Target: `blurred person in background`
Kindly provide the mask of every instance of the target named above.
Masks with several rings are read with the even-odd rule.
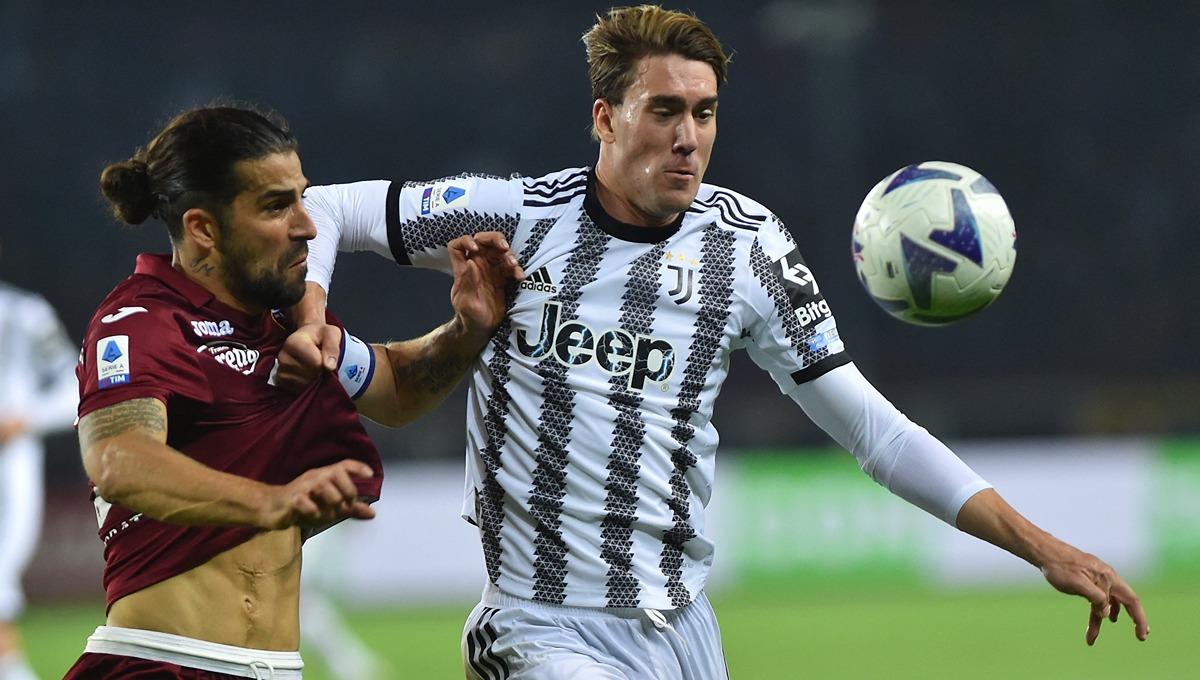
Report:
[[[503,316],[505,285],[521,271],[496,233],[457,239],[451,247],[455,282],[451,295],[455,318],[419,339],[371,346],[345,332],[330,374],[294,395],[275,386],[275,356],[292,329],[282,312],[303,297],[308,242],[316,232],[300,198],[307,185],[292,133],[281,118],[234,106],[214,106],[183,112],[129,159],[106,167],[100,186],[119,220],[136,225],[153,216],[167,224],[173,253],[139,255],[134,273],[106,296],[89,324],[79,369],[79,439],[104,544],[107,621],[88,640],[85,651],[66,676],[74,680],[138,677],[208,679],[241,677],[300,678],[303,664],[298,651],[301,547],[306,538],[346,518],[371,519],[382,484],[382,463],[360,422],[359,413],[389,426],[406,423],[434,407],[456,384]]]
[[[25,605],[20,579],[36,548],[43,512],[43,435],[71,428],[79,398],[73,372],[79,354],[50,305],[40,296],[0,282],[0,680],[29,680],[36,678],[24,659],[17,621]]]
[[[345,580],[345,557],[354,533],[349,531],[338,531],[306,546],[301,584],[300,613],[302,647],[306,660],[315,656],[334,680],[385,680],[396,676],[385,661],[371,649],[343,617],[338,600],[339,584]]]
[[[504,178],[467,174],[426,182],[363,182],[309,189],[305,202],[318,230],[300,322],[313,324],[303,338],[322,339],[325,298],[336,250],[370,250],[403,264],[449,271],[452,239],[487,228],[503,232],[529,275],[509,302],[508,316],[475,366],[468,397],[467,487],[462,516],[479,528],[487,573],[483,597],[466,622],[462,647],[468,678],[726,678],[717,619],[703,592],[715,548],[705,532],[704,512],[712,490],[717,434],[710,419],[734,350],[743,349],[811,419],[857,458],[863,470],[887,489],[949,524],[1011,552],[1038,568],[1055,588],[1091,601],[1085,640],[1092,645],[1104,620],[1126,607],[1140,640],[1149,633],[1137,595],[1108,564],[1051,536],[1021,516],[947,447],[900,412],[863,377],[846,353],[832,313],[790,233],[768,208],[734,191],[701,183],[715,141],[719,88],[726,80],[728,57],[712,32],[694,16],[650,6],[611,9],[584,36],[593,89],[593,133],[600,145],[597,164],[534,177]]]

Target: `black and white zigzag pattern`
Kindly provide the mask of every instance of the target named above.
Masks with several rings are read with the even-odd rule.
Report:
[[[538,371],[542,378],[542,402],[537,430],[539,444],[535,452],[535,466],[528,510],[536,521],[534,545],[534,599],[559,604],[565,599],[567,563],[567,546],[561,530],[562,503],[566,492],[566,468],[573,424],[576,393],[567,384],[567,368],[552,356],[547,356],[539,362]],[[610,239],[584,214],[580,222],[574,250],[568,260],[559,283],[558,300],[561,306],[561,322],[578,319],[580,289],[594,280]]]
[[[493,353],[488,365],[492,381],[492,391],[487,400],[487,410],[483,420],[487,442],[481,453],[483,465],[483,487],[476,497],[476,510],[488,577],[493,584],[498,583],[502,564],[501,532],[503,524],[505,492],[496,477],[502,466],[501,456],[508,434],[507,422],[511,397],[508,387],[511,358],[508,353],[511,342],[511,318],[507,315],[492,337],[491,342]],[[518,262],[528,262],[537,252],[554,223],[553,219],[536,222],[525,246],[518,255]],[[508,308],[510,312],[515,297],[515,289],[509,293]]]
[[[829,348],[823,344],[816,350],[811,348],[808,341],[816,334],[815,325],[806,329],[800,322],[792,306],[790,297],[780,281],[771,270],[771,262],[763,250],[760,242],[756,238],[750,249],[750,265],[755,278],[765,289],[774,303],[787,339],[800,357],[804,367],[809,367],[829,355]],[[788,234],[785,228],[784,234]]]
[[[632,525],[636,519],[637,489],[641,458],[646,429],[640,410],[643,399],[640,393],[629,389],[627,375],[613,375],[609,381],[611,388],[607,402],[617,411],[612,447],[607,468],[609,474],[606,486],[605,515],[601,524],[601,556],[608,567],[607,607],[638,607],[640,590],[637,578],[632,575],[633,552]],[[663,258],[666,243],[660,243],[637,259],[630,268],[623,293],[619,327],[635,337],[653,335],[653,316],[660,293],[660,279],[657,272]]]
[[[697,534],[691,525],[689,503],[692,492],[687,483],[686,474],[697,462],[688,445],[696,433],[689,420],[700,407],[699,397],[718,354],[732,303],[733,253],[736,236],[711,223],[705,230],[700,261],[699,308],[676,405],[671,414],[675,421],[671,436],[679,445],[671,453],[673,469],[670,481],[672,496],[667,502],[673,514],[673,527],[665,532],[659,566],[667,577],[667,589],[673,605],[680,608],[691,602],[692,598],[682,580],[683,546]]]

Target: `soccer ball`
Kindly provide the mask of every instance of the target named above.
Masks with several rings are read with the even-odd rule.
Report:
[[[988,180],[970,168],[950,162],[930,161],[904,167],[885,178],[869,192],[857,214],[852,236],[852,254],[858,276],[871,298],[892,316],[909,323],[931,327],[946,324],[974,314],[995,300],[1011,276],[1016,256],[1014,222],[1002,197]]]

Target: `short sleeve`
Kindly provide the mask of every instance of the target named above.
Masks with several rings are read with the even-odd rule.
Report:
[[[83,347],[82,360],[77,370],[80,393],[79,416],[127,400],[150,397],[159,399],[169,406],[179,398],[210,404],[213,400],[212,390],[206,375],[200,366],[195,349],[184,339],[182,328],[169,309],[131,304],[102,307],[88,328]]]
[[[387,199],[387,225],[389,246],[396,263],[451,272],[447,244],[455,238],[484,231],[499,231],[512,244],[520,215],[524,192],[520,178],[509,179],[484,175],[465,174],[426,182],[392,183]]]
[[[745,279],[748,288],[745,292],[751,317],[744,325],[745,346],[753,361],[771,374],[782,392],[789,393],[798,385],[812,380],[837,367],[850,362],[830,308],[821,291],[813,273],[803,260],[791,235],[777,218],[773,217],[764,223],[750,249],[750,275]]]

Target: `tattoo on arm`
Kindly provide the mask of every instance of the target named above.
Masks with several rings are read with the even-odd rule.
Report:
[[[203,258],[194,258],[190,264],[190,267],[192,271],[200,274],[207,275],[212,273],[214,269],[213,265],[205,262]]]
[[[431,394],[438,394],[455,385],[469,368],[471,361],[460,357],[449,357],[436,359],[423,357],[404,365],[394,365],[393,370],[397,389],[402,391],[408,389],[418,389]]]
[[[81,449],[86,450],[97,441],[137,428],[151,435],[166,435],[167,425],[162,402],[154,398],[141,398],[122,402],[99,410],[89,414],[79,421],[79,434]]]

